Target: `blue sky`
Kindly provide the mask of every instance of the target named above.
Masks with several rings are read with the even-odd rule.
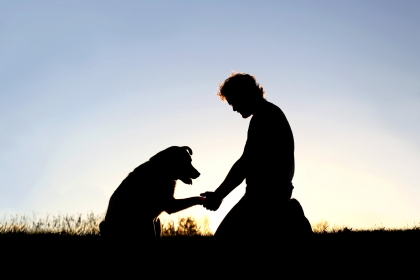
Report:
[[[266,98],[283,109],[291,125],[296,143],[295,197],[300,200],[311,223],[326,220],[332,224],[358,227],[414,225],[420,221],[420,159],[420,52],[420,3],[415,1],[214,1],[207,3],[188,1],[0,1],[0,213],[69,213],[104,212],[110,195],[129,172],[159,151],[171,145],[188,145],[194,150],[193,163],[202,174],[191,187],[178,182],[177,197],[185,197],[216,189],[243,150],[249,120],[244,120],[216,96],[217,87],[233,70],[253,74],[266,90]],[[244,186],[240,186],[226,200],[218,212],[209,212],[196,206],[180,214],[198,216],[209,215],[213,229],[244,192]]]

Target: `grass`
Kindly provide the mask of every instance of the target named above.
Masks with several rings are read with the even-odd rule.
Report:
[[[96,215],[92,214],[87,214],[85,218],[80,214],[76,216],[62,215],[52,216],[48,215],[44,218],[37,218],[36,216],[30,217],[23,215],[16,215],[3,218],[0,222],[0,235],[38,235],[45,234],[75,236],[99,235],[99,223],[103,220],[103,215]]]
[[[21,215],[4,216],[0,221],[0,236],[45,235],[70,236],[99,236],[99,223],[104,219],[104,214],[96,216],[93,212],[85,215],[79,214],[75,216],[71,215],[48,215],[43,218],[39,218],[34,215],[32,217]],[[209,222],[205,218],[199,225],[195,219],[191,217],[183,217],[178,219],[178,225],[171,221],[163,223],[162,228],[162,237],[187,236],[203,236],[208,237],[213,235],[209,228]],[[394,228],[377,227],[369,229],[355,229],[348,227],[331,227],[325,220],[311,226],[315,235],[326,235],[346,233],[385,233],[408,232],[414,232],[420,234],[420,225],[398,229]]]
[[[314,233],[319,235],[324,234],[331,234],[348,233],[352,232],[353,233],[385,233],[408,232],[416,232],[420,234],[420,225],[415,225],[411,227],[399,228],[389,228],[382,226],[377,226],[372,228],[366,229],[354,229],[350,227],[345,226],[339,227],[335,226],[331,227],[327,221],[323,221],[316,224],[312,225],[312,229]]]
[[[314,234],[309,238],[298,238],[291,240],[283,240],[281,233],[276,237],[272,238],[279,221],[274,221],[272,225],[260,225],[256,220],[255,225],[260,227],[264,231],[271,232],[271,238],[275,243],[273,248],[267,247],[268,251],[274,248],[275,254],[254,253],[248,250],[247,240],[243,241],[244,249],[240,255],[247,261],[268,259],[273,260],[286,257],[295,264],[311,264],[316,269],[330,270],[334,268],[339,268],[345,271],[356,270],[362,265],[385,262],[392,262],[392,266],[410,263],[420,251],[420,226],[415,226],[410,228],[394,229],[380,227],[369,229],[355,229],[348,227],[330,227],[326,221],[313,225]],[[107,245],[99,235],[98,227],[104,216],[91,214],[84,215],[80,214],[75,216],[64,215],[48,216],[41,218],[15,215],[0,219],[0,247],[2,251],[1,256],[6,256],[11,260],[10,256],[17,253],[20,264],[25,262],[25,256],[29,257],[26,262],[58,262],[65,266],[78,263],[91,263],[90,268],[101,267],[103,262],[109,259],[110,255]],[[159,250],[159,259],[176,264],[181,267],[185,262],[192,263],[205,263],[204,258],[210,263],[221,259],[232,259],[232,253],[217,244],[205,221],[199,226],[193,218],[188,217],[178,219],[178,223],[169,222],[164,224],[162,228],[162,240]],[[134,250],[134,256],[144,256],[144,250],[139,251],[128,246],[127,250]],[[238,228],[238,238],[242,237]]]
[[[99,225],[105,215],[96,215],[91,213],[85,215],[79,214],[75,216],[69,215],[58,215],[54,216],[48,215],[44,218],[37,218],[35,214],[31,217],[23,215],[5,216],[0,220],[0,236],[24,236],[45,235],[68,236],[99,236]],[[162,237],[188,236],[212,236],[207,219],[204,220],[199,227],[194,218],[188,217],[178,218],[178,224],[175,225],[173,221],[162,224]]]

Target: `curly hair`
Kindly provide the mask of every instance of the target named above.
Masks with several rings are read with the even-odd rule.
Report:
[[[226,80],[219,85],[219,89],[217,95],[224,101],[230,96],[243,93],[245,91],[256,95],[260,97],[264,97],[265,93],[262,86],[258,84],[254,76],[240,72],[238,73],[233,72]]]

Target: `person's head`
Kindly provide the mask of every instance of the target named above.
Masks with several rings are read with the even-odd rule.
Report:
[[[264,98],[264,91],[262,86],[257,83],[255,77],[248,74],[242,73],[232,73],[224,82],[219,85],[219,90],[217,94],[223,101],[227,101],[231,105],[233,110],[241,114],[243,118],[246,118],[253,114],[259,101]]]

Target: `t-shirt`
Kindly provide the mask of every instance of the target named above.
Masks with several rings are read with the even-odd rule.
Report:
[[[263,193],[266,195],[272,191],[290,189],[294,187],[291,183],[294,173],[294,141],[291,128],[284,114],[280,108],[264,99],[252,116],[248,131],[248,136],[243,155],[242,157],[245,161],[247,171],[246,172],[247,193]]]

